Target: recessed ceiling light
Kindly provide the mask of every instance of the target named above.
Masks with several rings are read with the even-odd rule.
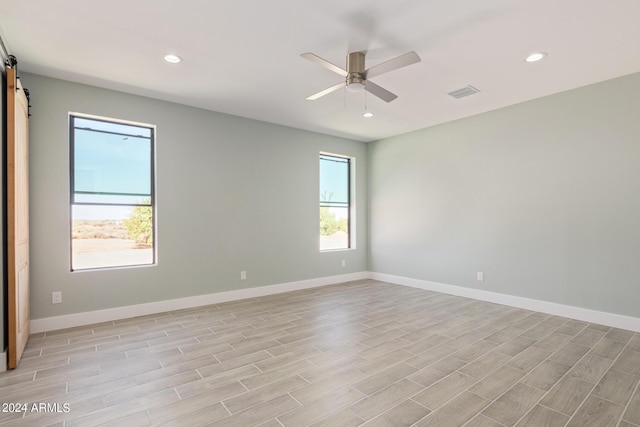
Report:
[[[374,116],[374,113],[369,111],[368,111],[363,114],[364,119],[365,118],[370,118]]]
[[[547,56],[547,53],[543,52],[535,52],[526,57],[525,61],[530,63],[539,61],[543,59]]]
[[[173,54],[168,54],[164,55],[164,60],[170,63],[172,63],[174,64],[182,62],[182,58],[180,56]]]

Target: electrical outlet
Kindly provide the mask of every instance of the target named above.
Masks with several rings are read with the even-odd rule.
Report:
[[[482,272],[477,272],[477,281],[483,282],[484,280],[484,273]]]
[[[62,303],[62,292],[58,291],[54,292],[53,291],[51,295],[52,297],[52,304],[58,304]]]
[[[246,271],[241,271],[240,274],[240,279],[242,280],[246,280],[247,276],[246,275]]]
[[[341,262],[341,266],[344,267],[346,266],[346,260],[343,259]]]

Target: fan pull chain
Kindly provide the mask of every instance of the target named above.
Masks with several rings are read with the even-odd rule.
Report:
[[[344,102],[344,106],[345,112],[347,109],[347,92],[346,85],[344,89],[343,88]]]

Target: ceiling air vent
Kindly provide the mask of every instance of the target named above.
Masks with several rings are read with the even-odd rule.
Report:
[[[461,88],[453,91],[448,93],[448,94],[454,98],[458,99],[472,95],[476,94],[476,93],[480,92],[479,90],[474,87],[470,85]]]

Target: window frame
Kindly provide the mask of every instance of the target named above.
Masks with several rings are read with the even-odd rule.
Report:
[[[157,265],[157,231],[156,182],[156,126],[150,124],[73,112],[69,112],[69,198],[69,232],[70,252],[69,263],[70,273],[83,272],[110,269],[135,268],[153,266]],[[75,188],[75,129],[84,129],[99,133],[105,133],[129,137],[133,136],[149,139],[150,147],[149,159],[150,177],[150,204],[137,203],[77,202],[75,198],[76,193]],[[112,206],[137,207],[150,207],[152,224],[152,259],[150,263],[103,266],[86,268],[73,268],[73,206]],[[99,122],[149,129],[149,137],[94,129],[77,127],[74,124],[76,119],[89,120]]]
[[[323,157],[336,158],[346,161],[348,167],[347,180],[348,202],[346,207],[347,215],[347,242],[348,246],[343,248],[336,248],[322,249],[319,240],[318,245],[320,253],[355,250],[355,223],[355,168],[356,158],[352,156],[328,152],[320,151],[318,158],[318,165],[319,169],[318,174],[319,184],[318,186],[319,196],[321,196],[321,178],[320,163]],[[319,208],[324,207],[331,207],[319,201],[318,210],[319,215]],[[318,231],[320,231],[320,217],[318,216]],[[320,241],[320,232],[318,235]]]

